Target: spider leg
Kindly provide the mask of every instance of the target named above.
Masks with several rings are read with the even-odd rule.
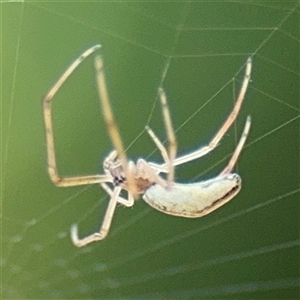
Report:
[[[159,95],[161,103],[164,122],[168,140],[169,144],[169,154],[166,149],[162,143],[149,126],[146,126],[145,128],[149,135],[156,145],[160,151],[165,163],[163,168],[163,172],[168,173],[167,181],[169,186],[174,180],[174,165],[173,163],[176,157],[177,151],[177,143],[173,127],[169,108],[167,103],[167,99],[164,90],[161,88],[159,88]],[[149,163],[148,166],[154,167],[156,171],[159,171],[159,166],[153,163]]]
[[[78,236],[78,229],[76,224],[71,226],[71,237],[72,241],[75,246],[80,247],[86,246],[86,245],[95,241],[99,241],[104,239],[107,235],[109,231],[113,217],[119,197],[119,195],[121,191],[121,187],[115,187],[115,189],[113,190],[111,198],[108,206],[101,226],[99,232],[94,233],[84,238],[80,239]]]
[[[159,184],[162,186],[167,188],[169,185],[168,186],[168,181],[165,180],[158,175],[157,169],[152,167],[152,164],[148,163],[146,160],[142,159],[138,159],[137,164],[137,168],[139,169],[139,173],[142,174],[144,173],[148,176],[146,176],[150,182],[154,182]],[[142,175],[141,177],[143,177]],[[141,171],[142,170],[144,171]]]
[[[160,89],[158,90],[161,103],[163,117],[169,145],[168,162],[167,161],[168,175],[167,180],[169,186],[174,180],[174,161],[176,157],[177,151],[177,143],[176,138],[173,127],[169,108],[168,106],[166,94],[162,88],[158,88]]]
[[[121,162],[125,175],[128,187],[128,190],[132,193],[135,198],[138,194],[134,179],[134,174],[129,170],[127,158],[125,152],[122,141],[110,104],[108,94],[103,66],[103,62],[102,57],[98,55],[95,58],[95,66],[97,81],[98,90],[100,101],[102,108],[104,118],[112,143],[118,154],[118,157]]]
[[[162,143],[153,131],[149,126],[146,126],[145,128],[147,132],[156,145],[158,149],[159,149],[164,160],[166,164],[169,164],[170,159],[166,149]]]
[[[219,175],[218,177],[231,173],[234,167],[243,148],[249,133],[251,125],[251,118],[252,117],[248,116],[245,124],[243,132],[241,136],[238,144],[228,164]]]
[[[251,71],[252,67],[252,59],[248,58],[246,65],[245,73],[242,85],[237,99],[232,111],[231,112],[217,133],[213,138],[208,145],[201,148],[189,154],[179,157],[174,160],[173,165],[174,166],[180,165],[185,163],[199,158],[207,154],[216,148],[222,138],[226,133],[235,120],[239,112],[245,96],[250,80]],[[165,169],[160,172],[168,172],[168,167],[166,163],[159,166],[158,169]]]
[[[126,199],[122,197],[118,196],[117,201],[119,203],[127,207],[130,207],[134,205],[134,198],[130,192],[128,192],[128,198]],[[109,187],[108,184],[104,183],[101,183],[102,188],[112,197],[113,195],[114,190]]]
[[[45,97],[43,101],[44,118],[46,133],[47,156],[48,168],[48,172],[51,180],[55,185],[64,187],[68,186],[72,186],[92,184],[98,183],[106,181],[111,181],[109,176],[105,175],[93,175],[87,176],[67,177],[63,177],[59,176],[56,161],[54,140],[52,120],[52,111],[51,107],[53,99],[59,89],[66,81],[69,77],[85,58],[86,58],[102,46],[98,45],[95,45],[84,52],[81,56],[76,59],[62,75],[49,91]]]

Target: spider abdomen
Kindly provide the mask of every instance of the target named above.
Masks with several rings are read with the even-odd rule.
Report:
[[[196,183],[182,184],[174,183],[171,188],[166,188],[158,184],[152,186],[148,188],[143,197],[144,200],[152,207],[164,213],[182,217],[195,218],[203,216],[215,210],[229,201],[234,197],[235,197],[241,188],[241,177],[237,174],[233,173],[218,177],[209,180]]]

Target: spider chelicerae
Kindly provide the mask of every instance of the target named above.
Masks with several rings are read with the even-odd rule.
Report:
[[[146,130],[160,152],[164,161],[162,164],[147,161],[143,159],[139,159],[135,162],[127,159],[121,138],[110,106],[103,67],[103,58],[99,55],[95,55],[95,66],[97,83],[100,101],[108,132],[115,150],[106,157],[103,164],[104,174],[96,175],[69,177],[63,177],[58,174],[55,153],[51,106],[53,98],[60,88],[82,61],[102,46],[96,45],[87,50],[76,59],[62,75],[44,98],[44,117],[46,133],[48,172],[52,182],[56,185],[62,187],[96,184],[100,184],[110,197],[110,200],[99,231],[81,239],[78,236],[77,225],[73,225],[71,229],[71,237],[75,246],[82,247],[92,242],[104,239],[107,235],[118,203],[128,207],[132,206],[136,198],[142,195],[143,199],[152,207],[167,214],[190,218],[200,217],[210,213],[231,200],[241,190],[241,179],[239,175],[232,172],[247,138],[252,119],[248,116],[240,139],[228,164],[215,178],[195,183],[180,184],[174,182],[174,175],[175,167],[199,158],[214,150],[235,120],[240,110],[250,79],[252,64],[252,58],[247,59],[245,73],[241,88],[233,109],[219,130],[207,145],[189,154],[177,157],[177,144],[166,96],[163,89],[159,87],[158,91],[168,142],[168,150],[148,125]],[[120,194],[122,190],[127,190],[126,198]],[[160,176],[159,173],[166,173],[166,179]]]

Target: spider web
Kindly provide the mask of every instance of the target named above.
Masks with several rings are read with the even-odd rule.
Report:
[[[85,299],[106,298],[151,299],[200,298],[260,299],[264,298],[295,299],[299,298],[299,111],[299,1],[211,2],[200,1],[148,2],[61,2],[33,1],[16,4],[2,2],[2,130],[2,185],[1,234],[2,299]],[[162,159],[144,130],[147,124],[164,140],[165,136],[156,89],[162,85],[166,90],[179,146],[179,155],[187,153],[208,142],[229,113],[240,86],[247,57],[253,56],[252,81],[237,121],[216,150],[202,159],[176,169],[176,182],[190,182],[216,176],[226,164],[237,142],[247,115],[252,117],[252,128],[237,168],[243,179],[243,189],[232,202],[206,217],[192,220],[167,216],[151,209],[141,200],[130,209],[118,207],[109,236],[103,241],[78,250],[72,245],[69,236],[70,225],[78,222],[80,237],[99,229],[109,197],[97,186],[58,188],[52,185],[47,174],[41,98],[73,59],[89,46],[102,43],[109,92],[114,111],[129,158],[141,157],[158,162]],[[59,171],[62,175],[102,173],[101,163],[111,148],[98,104],[92,59],[88,59],[55,97],[54,119]]]

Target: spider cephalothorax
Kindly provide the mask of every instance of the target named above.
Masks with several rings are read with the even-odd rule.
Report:
[[[124,170],[120,160],[119,160],[117,156],[117,153],[114,149],[105,159],[103,165],[104,172],[109,176],[111,176],[114,186],[124,186],[126,183],[126,178]]]
[[[127,180],[126,176],[131,176],[133,180],[134,188],[137,194],[136,196],[145,192],[150,186],[154,185],[158,181],[165,181],[161,178],[154,172],[144,159],[137,159],[136,165],[133,161],[128,161],[128,174],[125,174],[125,172],[121,162],[118,157],[117,153],[118,152],[114,150],[108,155],[104,161],[103,166],[105,173],[109,176],[111,176],[112,180],[114,186],[119,186],[126,190],[130,191]],[[166,184],[163,185],[166,186]]]

